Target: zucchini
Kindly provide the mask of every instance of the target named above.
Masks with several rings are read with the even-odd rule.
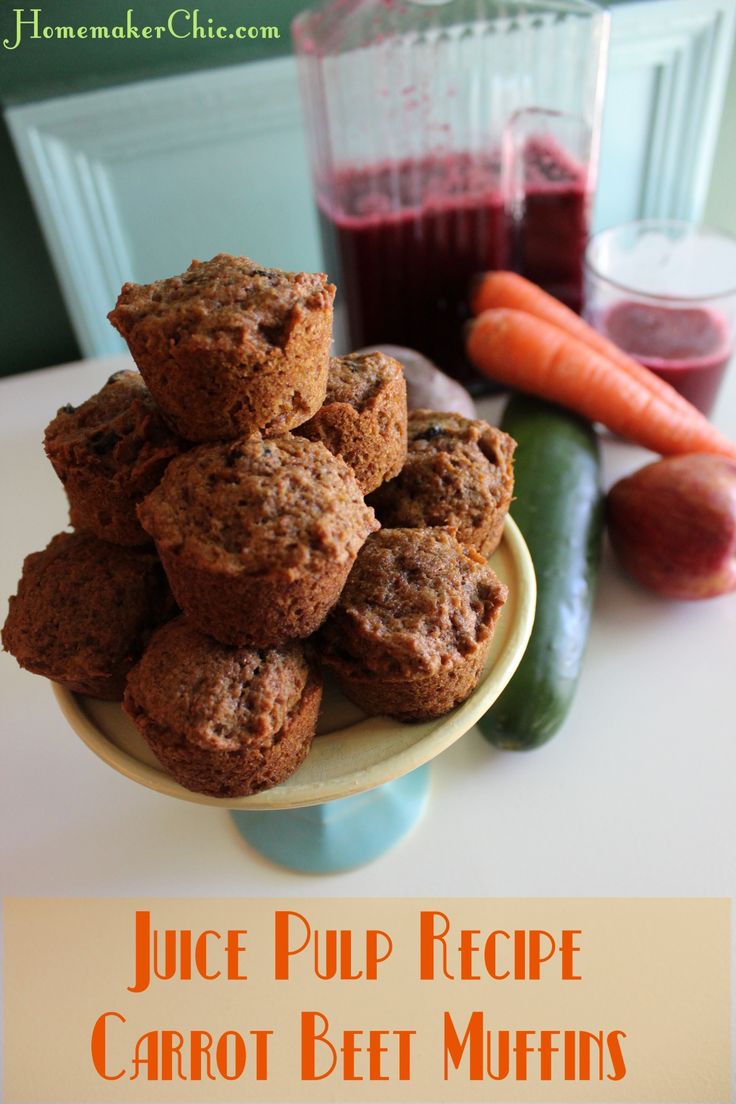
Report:
[[[525,655],[507,688],[479,724],[483,735],[496,747],[522,750],[540,746],[555,734],[567,716],[575,692],[587,638],[601,549],[604,519],[598,440],[592,425],[567,410],[527,396],[515,395],[507,405],[501,427],[518,442],[515,469],[515,500],[510,510],[526,541],[537,573],[538,596],[534,627]]]

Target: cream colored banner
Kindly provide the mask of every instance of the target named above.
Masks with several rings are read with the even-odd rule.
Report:
[[[720,900],[349,899],[333,900],[145,900],[13,899],[5,902],[5,1104],[127,1101],[688,1101],[730,1101],[730,903]]]

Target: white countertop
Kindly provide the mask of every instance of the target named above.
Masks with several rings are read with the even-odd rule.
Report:
[[[293,874],[273,866],[248,849],[225,812],[160,796],[125,779],[97,759],[68,728],[45,681],[19,669],[11,656],[0,653],[0,693],[2,697],[0,837],[4,895],[177,896],[733,896],[736,892],[736,728],[733,703],[736,594],[703,603],[670,603],[644,593],[623,577],[607,551],[603,566],[590,643],[578,693],[569,720],[551,743],[531,753],[499,752],[473,730],[433,763],[429,810],[407,839],[373,864],[349,873],[320,877]],[[24,555],[45,545],[67,522],[64,493],[41,448],[42,430],[61,404],[82,402],[127,360],[122,357],[66,365],[0,381],[0,489],[4,534],[0,563],[1,618],[6,616],[5,596],[14,592]],[[617,441],[605,442],[606,482],[646,461],[650,455]],[[721,428],[736,437],[736,370],[734,366],[714,418]],[[482,408],[488,417],[498,405],[487,401]]]

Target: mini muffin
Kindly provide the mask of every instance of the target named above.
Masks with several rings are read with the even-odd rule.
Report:
[[[79,530],[86,530],[103,540],[130,546],[148,543],[151,539],[138,522],[136,506],[159,482],[169,461],[189,446],[173,434],[164,421],[138,372],[122,371],[112,375],[103,388],[79,407],[63,406],[45,431],[44,449],[68,494],[71,525]]]
[[[27,556],[16,596],[10,598],[9,612],[2,634],[3,648],[15,656],[20,666],[55,681],[76,692],[109,700],[121,700],[127,673],[140,656],[154,628],[177,613],[162,568],[153,550],[125,548],[100,541],[89,533],[62,533],[54,537],[46,549]]]
[[[449,529],[386,529],[370,537],[359,555],[339,602],[318,636],[317,646],[321,661],[336,676],[345,694],[368,714],[384,714],[406,722],[440,716],[467,698],[478,683],[497,618],[508,594],[482,555],[460,544]]]
[[[351,355],[331,359],[325,403],[312,418],[298,429],[298,433],[312,440],[321,440],[331,452],[342,457],[353,470],[365,495],[399,473],[406,458],[407,416],[406,386],[401,363],[379,352],[362,355]]]
[[[278,784],[294,772],[307,755],[313,739],[321,697],[321,682],[309,666],[299,643],[263,650],[223,645],[202,634],[182,616],[155,632],[140,662],[130,671],[124,701],[125,709],[165,769],[185,788],[216,797],[244,796]]]
[[[513,455],[516,445],[511,437],[483,421],[467,419],[458,414],[418,410],[409,414],[407,459],[400,474],[377,490],[369,500],[384,527],[410,527],[447,526],[455,529],[459,540],[488,557],[498,546],[513,492]]]
[[[145,529],[153,536],[176,600],[195,626],[223,643],[265,647],[308,636],[319,626],[337,600],[357,554],[369,533],[378,527],[373,511],[366,506],[352,470],[320,444],[296,436],[267,439],[254,438],[199,446],[171,462],[160,485],[141,504],[138,514]]]
[[[453,412],[474,420],[477,416],[474,400],[464,386],[441,370],[428,358],[414,349],[390,344],[363,347],[358,353],[380,352],[400,362],[406,384],[408,410],[429,409]]]
[[[193,261],[186,273],[147,285],[125,284],[109,319],[125,340],[154,398],[173,430],[190,441],[226,440],[257,433],[280,434],[306,421],[323,404],[326,387],[335,289],[323,274],[289,273],[259,266],[249,259],[220,254],[207,262]]]

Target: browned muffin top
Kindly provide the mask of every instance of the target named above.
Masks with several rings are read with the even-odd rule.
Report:
[[[190,744],[206,749],[230,751],[249,746],[262,748],[271,746],[304,693],[310,673],[302,648],[296,642],[260,651],[245,647],[232,647],[221,644],[197,630],[183,616],[164,626],[154,634],[142,658],[128,676],[128,690],[138,709],[163,730],[171,731]]]
[[[351,354],[343,357],[334,357],[330,359],[329,372],[325,405],[333,403],[347,403],[357,410],[361,410],[382,384],[403,376],[401,365],[396,360],[381,353],[377,352],[364,355]]]
[[[93,684],[96,680],[118,676],[134,662],[153,628],[176,610],[162,569],[153,550],[124,548],[104,542],[88,534],[63,532],[54,537],[46,549],[26,557],[17,595],[10,599],[10,609],[2,636],[4,646],[25,668],[67,683]]]
[[[60,409],[45,431],[44,446],[47,454],[62,478],[65,468],[78,465],[111,475],[122,469],[128,468],[137,482],[149,468],[157,472],[167,456],[175,456],[186,446],[166,425],[139,373],[132,370],[123,370],[112,375],[102,389],[77,408],[69,404]]]
[[[497,606],[505,600],[506,590],[482,556],[460,544],[449,529],[385,529],[369,538],[357,558],[339,602],[321,633],[330,658],[343,656],[359,663],[364,672],[392,678],[413,678],[434,673],[468,655],[489,637]]]
[[[171,462],[161,483],[139,506],[140,521],[160,546],[176,550],[191,562],[229,572],[265,575],[277,570],[301,567],[313,559],[343,562],[353,558],[369,533],[378,527],[372,510],[366,506],[352,470],[320,444],[300,437],[286,436],[264,440],[257,438],[201,446]]]
[[[425,460],[428,453],[462,454],[472,461],[486,461],[483,467],[490,465],[498,469],[499,477],[512,470],[511,463],[516,444],[511,437],[484,421],[468,419],[457,413],[439,413],[424,409],[410,412],[408,422],[409,459]]]
[[[329,307],[334,297],[334,288],[323,273],[291,273],[257,265],[252,259],[221,253],[205,263],[194,260],[185,273],[145,285],[127,283],[123,286],[114,309],[107,317],[125,338],[139,325],[162,325],[183,338],[243,346],[244,339],[252,348],[265,350],[284,346],[292,327],[292,312],[299,307],[309,310]]]
[[[408,422],[408,452],[404,466],[398,476],[378,489],[370,499],[384,525],[417,527],[437,525],[456,527],[463,533],[470,527],[483,525],[489,510],[508,501],[513,485],[513,456],[516,443],[508,435],[480,420],[471,420],[454,413],[438,413],[423,409],[410,412]]]

